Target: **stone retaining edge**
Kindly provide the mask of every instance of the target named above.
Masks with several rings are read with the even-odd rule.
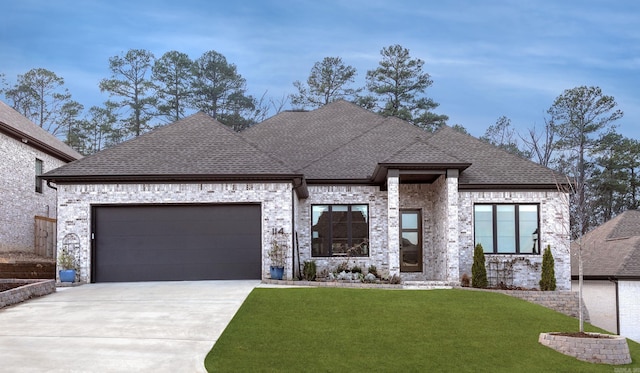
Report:
[[[608,338],[584,338],[559,335],[551,333],[541,333],[539,336],[539,343],[545,346],[553,349],[565,355],[574,357],[579,360],[588,362],[615,365],[621,365],[632,363],[626,338],[621,336],[596,333],[585,333],[592,335],[603,335]]]
[[[55,280],[51,279],[50,280],[32,279],[0,279],[0,283],[25,283],[25,285],[6,291],[0,293],[0,309],[15,304],[22,302],[29,299],[53,293],[56,289]]]

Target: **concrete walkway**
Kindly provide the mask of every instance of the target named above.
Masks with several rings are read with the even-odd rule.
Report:
[[[56,293],[0,310],[0,371],[5,372],[204,372],[204,358],[247,296],[261,282],[257,280],[242,281],[154,282],[93,284],[69,288],[59,288]]]

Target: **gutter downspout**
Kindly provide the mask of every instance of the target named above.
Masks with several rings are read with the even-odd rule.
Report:
[[[47,179],[46,184],[49,188],[56,190],[58,189],[58,188],[51,185],[51,180]]]
[[[609,281],[613,282],[615,285],[615,304],[616,314],[615,312],[616,318],[616,334],[620,335],[620,327],[619,306],[619,294],[618,279],[614,277],[609,279]]]
[[[295,268],[296,254],[295,256],[296,248],[297,234],[296,230],[295,221],[295,199],[296,194],[295,190],[296,186],[294,185],[291,192],[291,205],[292,209],[291,216],[291,223],[292,233],[291,238],[292,246],[291,244],[292,250],[292,268],[291,266],[292,272],[292,280],[295,279]]]

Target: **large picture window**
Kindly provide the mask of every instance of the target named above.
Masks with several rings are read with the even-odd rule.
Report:
[[[474,209],[474,220],[475,244],[481,243],[485,253],[504,254],[539,254],[539,204],[475,204]]]
[[[368,205],[312,205],[312,256],[369,256],[368,238],[369,232]]]

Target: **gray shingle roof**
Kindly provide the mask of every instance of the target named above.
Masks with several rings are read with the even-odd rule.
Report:
[[[640,210],[628,210],[584,235],[582,243],[583,276],[588,277],[627,277],[640,278]],[[571,247],[572,255],[572,276],[578,276],[578,253],[579,247],[578,242],[573,242]]]
[[[559,184],[565,184],[562,176],[548,168],[494,146],[486,142],[456,130],[450,127],[444,127],[436,132],[429,140],[429,145],[433,147],[470,163],[470,167],[460,174],[459,184],[464,187],[489,186],[493,185],[498,186],[503,185],[508,186],[525,185],[530,187],[543,186],[553,187]]]
[[[375,114],[346,101],[337,101],[310,112],[284,112],[245,131],[242,135],[259,148],[274,155],[297,171],[305,174],[308,181],[329,180],[369,180],[379,163],[459,165],[453,168],[465,169],[462,165],[471,165],[460,174],[460,187],[506,186],[554,188],[558,178],[554,172],[531,161],[509,153],[485,142],[446,126],[434,133],[430,133],[399,119]]]
[[[340,100],[310,112],[284,112],[237,134],[201,112],[184,119],[46,174],[46,178],[108,178],[123,177],[153,180],[175,177],[210,178],[229,176],[240,178],[244,175],[303,175],[308,182],[384,183],[383,177],[387,168],[439,169],[456,168],[460,171],[460,187],[526,187],[553,188],[556,184],[553,171],[512,154],[446,126],[435,133],[430,133],[399,119],[375,114],[351,103]]]
[[[116,179],[169,179],[175,177],[179,179],[190,178],[200,179],[217,178],[230,178],[248,175],[271,178],[275,175],[290,176],[295,173],[280,161],[254,147],[237,134],[211,117],[203,113],[197,113],[174,123],[160,127],[136,138],[86,157],[79,161],[71,163],[45,174],[44,177],[52,180],[97,178]]]
[[[36,148],[64,161],[69,162],[83,157],[77,152],[63,142],[16,111],[4,102],[0,101],[0,131],[1,131],[19,139]]]

